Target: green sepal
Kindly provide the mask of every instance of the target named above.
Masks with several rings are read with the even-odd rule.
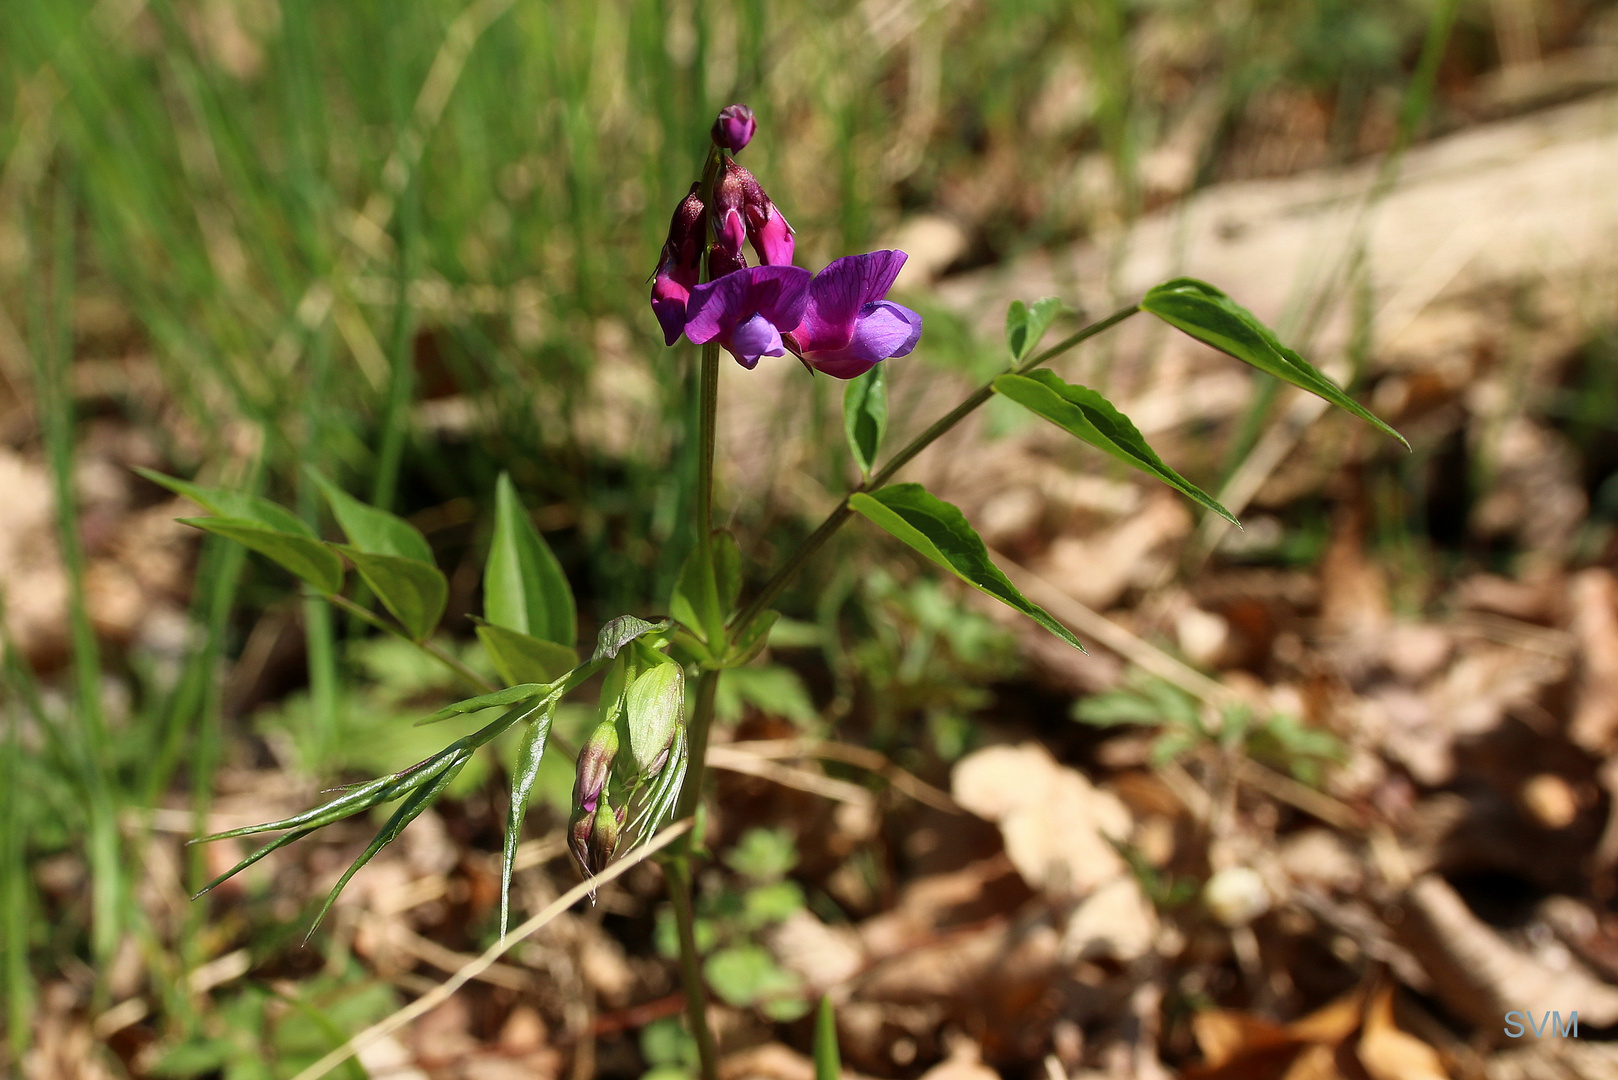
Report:
[[[990,560],[986,546],[958,508],[930,494],[920,483],[893,484],[872,494],[854,493],[848,501],[851,508],[972,586],[1028,616],[1081,651],[1084,647],[1069,630],[1024,596]]]

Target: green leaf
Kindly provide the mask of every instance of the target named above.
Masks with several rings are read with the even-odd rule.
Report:
[[[341,550],[349,557],[366,583],[416,642],[425,641],[436,628],[446,606],[448,586],[444,576],[434,565],[411,558],[365,552],[354,546],[342,546]]]
[[[668,619],[653,623],[631,615],[624,615],[610,621],[602,627],[598,634],[597,645],[592,661],[615,658],[622,648],[643,635],[665,631],[671,626]]]
[[[351,864],[328,894],[315,916],[305,940],[312,934],[351,878],[387,844],[396,838],[448,785],[472,757],[471,748],[462,748],[450,761],[450,765],[429,781],[416,788],[407,796],[361,855]]]
[[[802,984],[798,976],[778,966],[772,955],[762,945],[744,944],[716,950],[704,963],[704,975],[718,996],[731,1006],[744,1007],[793,995],[801,990]]]
[[[1202,342],[1310,392],[1356,416],[1409,447],[1404,437],[1353,399],[1300,356],[1280,343],[1271,331],[1252,314],[1215,287],[1191,278],[1178,278],[1149,290],[1139,308],[1156,316]]]
[[[669,748],[675,731],[683,717],[684,691],[684,676],[682,668],[672,660],[666,659],[642,672],[628,687],[625,698],[630,751],[638,771],[648,775]]]
[[[502,877],[499,937],[505,939],[509,918],[509,896],[517,848],[530,797],[543,757],[554,714],[554,708],[548,708],[530,726],[521,743],[511,781],[510,797],[502,860]]]
[[[815,1080],[841,1080],[841,1064],[834,1009],[829,995],[823,995],[817,1011],[813,1049],[815,1072]]]
[[[849,498],[850,507],[972,586],[1026,615],[1083,652],[1083,646],[1073,634],[1037,605],[1026,599],[992,562],[984,544],[958,508],[928,493],[920,484],[906,483],[887,486],[874,494],[856,493]]]
[[[724,862],[734,870],[755,882],[770,883],[781,880],[800,863],[794,834],[786,827],[775,828],[755,827],[747,831],[724,857]]]
[[[502,679],[509,684],[549,682],[563,675],[578,664],[577,654],[570,648],[514,630],[480,621],[475,631]]]
[[[180,518],[180,522],[231,540],[263,555],[325,594],[335,594],[342,589],[344,570],[342,559],[328,547],[312,537],[266,528],[258,521],[234,517],[211,517],[207,518]]]
[[[1063,312],[1064,304],[1055,297],[1038,300],[1030,307],[1020,300],[1013,301],[1008,308],[1006,323],[1006,336],[1009,349],[1015,363],[1020,363],[1031,355],[1055,318]]]
[[[225,489],[204,487],[137,466],[134,471],[149,480],[197,503],[216,516],[249,521],[272,531],[319,540],[318,536],[308,524],[291,511],[259,496]]]
[[[503,689],[460,701],[444,707],[419,722],[424,725],[451,718],[455,716],[490,708],[516,704],[547,694],[553,687],[549,684],[531,682],[509,686]]]
[[[572,591],[559,563],[523,507],[507,474],[502,473],[497,483],[495,531],[484,574],[485,616],[490,623],[573,649],[577,641],[576,608]]]
[[[304,472],[320,490],[349,541],[355,547],[368,554],[393,556],[433,564],[432,550],[424,536],[413,526],[390,512],[368,505],[348,494],[314,468],[306,466]]]
[[[1220,504],[1166,465],[1150,447],[1133,423],[1098,393],[1086,387],[1066,383],[1051,371],[1039,370],[1026,375],[1008,374],[997,377],[992,384],[997,392],[1128,465],[1154,476],[1234,524],[1240,525],[1234,516]]]
[[[886,380],[886,365],[878,364],[864,375],[849,381],[844,393],[844,427],[850,449],[863,475],[870,475],[885,433],[888,416]]]
[[[711,542],[713,561],[712,590],[708,588],[702,573],[701,547],[694,548],[683,562],[670,603],[670,613],[675,620],[694,632],[699,632],[709,640],[716,640],[723,635],[725,617],[735,604],[740,592],[741,582],[739,546],[729,530],[713,530]]]
[[[735,668],[747,665],[759,655],[768,644],[772,630],[780,618],[779,611],[769,610],[756,617],[734,644],[730,652],[718,666],[722,668]]]

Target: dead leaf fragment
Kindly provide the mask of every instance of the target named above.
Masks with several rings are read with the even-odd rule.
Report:
[[[1123,872],[1123,863],[1108,840],[1128,838],[1132,823],[1129,811],[1114,794],[1095,788],[1080,772],[1059,765],[1041,745],[1027,742],[1019,746],[992,746],[968,756],[955,766],[952,779],[954,797],[962,807],[1000,825],[1008,856],[1030,887],[1057,894],[1082,895]]]
[[[1373,1080],[1450,1080],[1437,1051],[1421,1040],[1401,1030],[1394,1024],[1392,1004],[1394,989],[1392,985],[1386,985],[1373,994],[1365,1015],[1364,1027],[1357,1050],[1359,1060]]]

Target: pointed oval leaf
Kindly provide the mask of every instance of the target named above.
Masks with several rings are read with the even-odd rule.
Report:
[[[367,584],[415,641],[424,641],[436,628],[447,603],[447,580],[435,566],[415,559],[364,552],[354,546],[342,546],[343,550]]]
[[[341,558],[328,547],[312,537],[294,534],[264,527],[257,521],[233,517],[177,518],[181,522],[236,542],[265,556],[326,595],[335,594],[342,589],[344,570]]]
[[[849,382],[844,395],[844,426],[849,447],[863,477],[871,473],[885,433],[888,416],[888,407],[886,381],[886,365],[878,364],[865,374]]]
[[[993,383],[996,391],[1130,466],[1152,475],[1234,524],[1240,525],[1234,516],[1220,504],[1165,464],[1150,447],[1133,423],[1098,393],[1086,387],[1067,383],[1051,371],[1039,370],[1026,375],[1008,374],[997,377]]]
[[[632,615],[624,615],[610,621],[602,627],[598,634],[596,649],[592,657],[593,661],[616,658],[622,648],[643,635],[668,630],[671,624],[667,619],[652,623]]]
[[[570,648],[504,627],[480,622],[475,631],[501,678],[508,684],[551,682],[573,669],[579,663],[576,653]]]
[[[490,623],[572,649],[577,639],[575,598],[559,563],[523,507],[507,474],[502,473],[497,481],[495,530],[484,576],[485,616]]]
[[[520,746],[511,780],[510,798],[502,860],[502,878],[499,937],[503,940],[507,930],[509,914],[509,895],[517,849],[531,794],[544,754],[555,709],[547,708],[529,727]]]
[[[360,550],[372,555],[386,555],[433,564],[432,549],[422,533],[412,525],[392,513],[364,503],[350,495],[314,468],[306,466],[304,471],[311,481],[318,487],[351,544]]]
[[[1049,327],[1064,309],[1064,304],[1057,298],[1043,298],[1030,306],[1019,300],[1013,301],[1008,308],[1006,323],[1006,335],[1008,347],[1015,362],[1019,364],[1032,354]]]
[[[850,507],[970,585],[1025,614],[1083,652],[1083,646],[1069,630],[1024,596],[991,561],[984,543],[957,507],[935,497],[915,482],[887,486],[873,494],[857,493],[849,498]]]
[[[1263,323],[1217,288],[1195,279],[1179,278],[1150,289],[1138,306],[1208,345],[1312,393],[1345,410],[1401,442],[1409,450],[1409,444],[1397,431],[1369,411],[1295,352],[1283,345]]]
[[[673,735],[683,718],[684,690],[684,675],[681,666],[668,658],[643,672],[629,685],[625,697],[630,750],[638,771],[649,775],[669,749]]]

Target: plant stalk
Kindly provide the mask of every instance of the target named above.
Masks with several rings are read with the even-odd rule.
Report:
[[[731,639],[739,638],[754,620],[766,610],[797,571],[842,525],[853,513],[846,495],[816,529],[794,551],[731,624]],[[882,468],[849,494],[869,493],[886,485],[899,470],[968,415],[989,400],[995,392],[991,381],[980,388],[898,451]],[[1132,304],[1078,331],[1019,365],[1010,366],[1008,374],[1025,374],[1128,318],[1140,309]]]

